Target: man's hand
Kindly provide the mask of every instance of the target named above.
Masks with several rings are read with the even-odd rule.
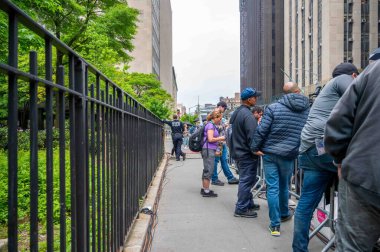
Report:
[[[263,152],[259,151],[253,153],[258,156],[262,156],[265,154]]]

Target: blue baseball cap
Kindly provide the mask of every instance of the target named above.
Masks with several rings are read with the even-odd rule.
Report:
[[[252,97],[257,97],[261,96],[261,91],[258,91],[254,88],[246,88],[242,91],[241,95],[241,99],[243,100],[246,100]]]

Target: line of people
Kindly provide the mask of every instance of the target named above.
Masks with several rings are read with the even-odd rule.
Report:
[[[284,96],[277,102],[267,107],[259,125],[250,109],[256,102],[261,93],[253,88],[247,88],[241,94],[242,105],[234,112],[230,120],[232,131],[230,152],[237,165],[239,172],[238,198],[233,215],[237,217],[255,218],[260,206],[253,201],[251,190],[255,183],[259,156],[262,156],[264,166],[269,213],[269,231],[272,236],[280,236],[281,222],[292,220],[293,214],[288,205],[289,193],[289,185],[294,165],[294,160],[298,158],[299,168],[304,170],[302,193],[295,212],[292,251],[308,251],[310,223],[314,212],[329,184],[339,173],[339,211],[336,234],[336,251],[371,251],[376,242],[380,237],[380,173],[377,143],[380,139],[376,129],[379,129],[380,103],[378,97],[380,93],[380,61],[370,64],[360,75],[357,69],[352,63],[344,63],[337,65],[332,74],[332,78],[324,87],[309,109],[309,98],[303,95],[297,83],[290,82],[283,85]],[[207,118],[209,122],[205,128],[205,142],[202,153],[204,167],[202,175],[202,183],[201,194],[206,197],[217,197],[216,193],[210,189],[210,183],[218,150],[219,143],[226,140],[225,135],[220,135],[217,128],[222,118],[222,113],[216,109]]]

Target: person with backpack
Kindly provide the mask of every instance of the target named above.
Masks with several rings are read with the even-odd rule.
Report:
[[[203,134],[202,155],[204,168],[202,174],[202,187],[200,192],[203,197],[217,197],[218,195],[212,190],[210,190],[210,182],[214,169],[214,165],[216,153],[219,147],[219,142],[224,141],[226,137],[220,136],[216,125],[219,125],[222,119],[222,114],[218,111],[214,111],[207,116],[207,123],[204,127],[200,128],[203,129]]]
[[[227,149],[226,143],[222,143],[221,151],[221,155],[216,157],[214,166],[215,164],[213,175],[211,179],[212,183],[212,185],[223,186],[224,186],[224,182],[220,181],[218,177],[218,165],[220,160],[222,170],[227,179],[229,185],[230,184],[238,184],[239,180],[233,175],[228,164]],[[222,101],[220,101],[217,105],[216,111],[218,111],[222,114],[224,113],[227,107],[227,106],[226,102]],[[225,130],[225,125],[222,123],[218,126],[218,130],[220,134],[225,136],[226,135]],[[222,122],[224,120],[226,119],[222,119]]]
[[[175,113],[173,116],[173,121],[169,121],[165,120],[163,122],[171,127],[173,144],[173,148],[175,152],[176,157],[176,161],[180,161],[180,156],[182,156],[184,161],[186,159],[186,155],[181,149],[182,142],[183,140],[184,124],[178,120],[178,117]]]

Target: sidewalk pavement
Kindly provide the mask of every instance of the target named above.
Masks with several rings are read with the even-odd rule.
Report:
[[[267,202],[261,199],[255,199],[255,203],[261,204],[261,208],[258,212],[258,217],[251,219],[234,217],[233,214],[237,197],[237,185],[212,186],[213,190],[218,194],[218,198],[205,198],[200,196],[201,182],[201,175],[203,167],[202,159],[199,154],[192,154],[188,152],[186,161],[176,161],[172,158],[169,162],[158,211],[158,223],[156,227],[151,252],[171,252],[178,251],[182,252],[205,251],[209,252],[238,251],[282,251],[292,251],[291,247],[293,231],[293,220],[281,224],[281,237],[272,237],[269,233],[268,228],[269,222]],[[309,252],[321,251],[324,245],[316,236],[309,244]],[[226,182],[225,176],[220,172],[219,179]]]

